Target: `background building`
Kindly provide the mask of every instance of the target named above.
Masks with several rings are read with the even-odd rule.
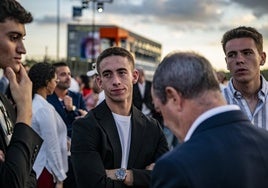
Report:
[[[92,70],[95,66],[95,61],[99,54],[105,49],[112,46],[117,46],[125,48],[131,52],[134,56],[136,60],[136,66],[142,66],[146,72],[147,77],[150,81],[152,79],[154,72],[161,59],[162,47],[160,43],[151,40],[147,38],[143,37],[123,28],[113,25],[89,25],[69,24],[68,27],[67,52],[67,57],[69,64],[72,69],[74,74],[80,74],[81,72],[85,72],[85,70]]]

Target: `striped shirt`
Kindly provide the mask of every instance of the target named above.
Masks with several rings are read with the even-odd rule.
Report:
[[[224,88],[223,92],[222,92],[228,104],[234,104],[238,105],[241,109],[248,117],[252,124],[258,127],[268,130],[268,83],[262,75],[261,77],[261,81],[262,85],[260,90],[258,92],[258,102],[256,107],[253,113],[251,112],[246,100],[245,99],[240,92],[235,89],[232,83],[232,78],[229,82],[226,88]]]

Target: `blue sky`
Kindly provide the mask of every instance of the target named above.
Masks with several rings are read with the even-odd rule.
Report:
[[[161,43],[163,57],[168,53],[174,50],[187,50],[196,51],[208,58],[216,70],[226,70],[223,51],[220,43],[223,33],[232,28],[242,25],[255,27],[263,34],[264,40],[264,51],[268,52],[268,3],[264,0],[171,0],[113,0],[113,3],[104,3],[104,13],[96,13],[95,20],[96,24],[114,24]],[[52,58],[56,58],[57,50],[57,27],[56,23],[57,13],[57,2],[59,1],[60,5],[60,18],[61,22],[60,29],[60,57],[65,59],[67,52],[67,23],[73,23],[92,24],[92,6],[91,1],[89,8],[83,10],[83,16],[78,20],[72,20],[72,6],[81,6],[81,0],[48,0],[43,1],[39,0],[18,0],[25,8],[33,14],[34,18],[34,22],[26,25],[27,35],[25,39],[25,43],[27,50],[27,57],[39,59],[44,57],[45,53]],[[268,69],[268,61],[263,68]]]

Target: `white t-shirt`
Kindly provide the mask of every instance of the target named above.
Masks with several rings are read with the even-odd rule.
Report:
[[[121,168],[125,168],[127,169],[129,153],[131,137],[131,116],[123,116],[118,114],[112,113],[115,120],[118,132],[120,138],[122,153]]]

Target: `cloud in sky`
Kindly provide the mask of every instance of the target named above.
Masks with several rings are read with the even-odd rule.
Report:
[[[241,25],[246,25],[256,27],[263,35],[265,39],[264,44],[268,46],[268,3],[262,0],[186,0],[113,0],[113,3],[104,3],[104,12],[100,14],[96,12],[96,24],[114,24],[161,43],[163,48],[163,55],[174,49],[190,49],[201,52],[210,59],[220,62],[218,67],[225,68],[224,55],[221,48],[220,40],[224,32],[234,27]],[[21,3],[33,13],[35,19],[34,22],[37,27],[44,26],[48,27],[49,25],[55,27],[57,20],[57,0],[52,0],[40,1],[20,0]],[[61,33],[62,37],[61,42],[65,42],[62,46],[67,46],[66,37],[66,24],[71,23],[77,23],[72,18],[72,6],[81,6],[81,0],[60,0],[60,19],[62,26]],[[88,9],[83,10],[83,16],[78,23],[91,24],[92,20],[92,2],[90,2]],[[66,53],[66,50],[61,48],[62,53]],[[263,49],[268,51],[267,47]]]
[[[114,0],[112,4],[108,3],[104,4],[105,13],[110,14],[124,16],[145,16],[146,19],[143,19],[143,21],[161,23],[169,24],[176,23],[197,23],[198,26],[201,23],[215,23],[219,21],[224,15],[224,9],[227,9],[236,4],[242,8],[246,9],[251,10],[253,15],[257,18],[260,18],[268,15],[268,3],[262,0],[254,0],[256,1],[248,0],[201,0],[203,1],[197,0],[149,0],[137,1],[140,3],[134,3],[130,0]],[[49,15],[40,15],[44,17],[36,19],[44,24],[46,20],[49,24],[52,21],[51,18],[56,17],[56,10],[53,16],[50,12]],[[70,1],[64,0],[62,3],[71,10],[70,6],[75,5],[74,4],[79,6],[82,3],[75,1]],[[60,18],[64,21],[68,21],[66,14],[62,14],[63,18]],[[71,18],[71,14],[69,14],[69,21]],[[88,7],[91,8],[91,1]],[[67,12],[65,11],[61,11],[62,13]],[[236,15],[235,11],[233,14]],[[71,11],[66,11],[69,13]]]
[[[253,0],[255,1],[249,0],[233,0],[233,2],[237,3],[244,7],[252,10],[254,15],[259,18],[260,17],[261,17],[268,14],[267,9],[268,11],[268,3],[264,0]]]

